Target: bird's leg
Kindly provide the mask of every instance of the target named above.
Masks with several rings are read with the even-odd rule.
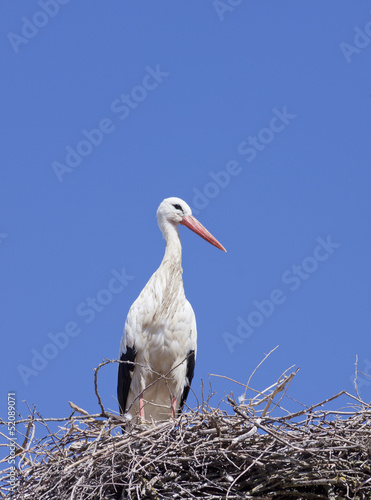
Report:
[[[143,393],[141,393],[139,397],[139,409],[140,417],[143,422],[145,421],[144,409],[143,398]]]
[[[172,400],[171,413],[171,417],[174,418],[175,418],[176,414],[176,412],[177,398],[174,396],[172,396]]]

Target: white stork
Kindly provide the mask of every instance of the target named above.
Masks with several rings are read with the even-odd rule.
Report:
[[[141,422],[151,417],[155,420],[162,420],[171,416],[175,416],[181,412],[189,392],[194,372],[197,347],[197,336],[195,315],[191,306],[187,300],[183,288],[181,258],[181,244],[178,231],[178,224],[184,225],[221,250],[226,251],[224,247],[212,236],[192,214],[191,208],[182,200],[175,197],[164,199],[157,211],[158,224],[166,241],[166,251],[160,266],[150,279],[147,284],[129,310],[120,344],[118,378],[118,400],[121,414],[128,412],[133,416],[139,415]]]

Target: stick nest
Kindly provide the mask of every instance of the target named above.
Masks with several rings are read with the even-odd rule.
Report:
[[[247,399],[246,393],[236,402],[232,395],[224,401],[230,406],[225,410],[211,406],[209,397],[195,410],[191,410],[176,419],[155,424],[141,425],[133,424],[121,433],[123,419],[102,409],[102,413],[91,415],[72,404],[73,414],[62,419],[42,418],[34,409],[28,419],[17,421],[18,433],[22,435],[23,444],[17,447],[18,464],[16,471],[17,487],[10,493],[12,500],[161,499],[193,498],[216,499],[272,499],[277,500],[300,499],[371,499],[371,406],[344,391],[310,408],[306,407],[295,413],[285,412],[280,404],[289,384],[296,372],[283,374],[277,382],[263,392],[254,391],[254,397]],[[0,474],[0,498],[9,498],[9,468]],[[323,409],[340,396],[348,398],[346,409],[336,411]],[[59,429],[56,433],[48,430],[52,422],[59,422]],[[35,438],[39,425],[44,429],[44,437]],[[272,416],[278,412],[284,416]]]

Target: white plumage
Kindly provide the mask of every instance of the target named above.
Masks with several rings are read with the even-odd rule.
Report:
[[[224,247],[193,217],[190,207],[181,199],[173,197],[163,200],[157,211],[158,224],[166,241],[166,251],[160,266],[150,279],[147,284],[129,310],[120,344],[118,382],[118,399],[121,413],[129,412],[133,416],[140,416],[142,420],[147,419],[161,420],[174,416],[181,411],[188,394],[193,375],[197,350],[197,336],[195,315],[190,304],[186,299],[183,287],[181,259],[181,245],[178,230],[178,224],[185,225],[214,245],[225,251]]]

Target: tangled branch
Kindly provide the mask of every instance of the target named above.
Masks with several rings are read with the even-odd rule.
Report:
[[[365,500],[371,498],[371,407],[360,399],[344,391],[315,405],[290,414],[282,408],[286,392],[297,371],[284,372],[273,385],[262,391],[250,388],[251,380],[244,386],[244,394],[236,401],[232,393],[225,399],[226,409],[211,405],[212,388],[199,407],[177,418],[146,426],[134,424],[121,434],[122,417],[106,412],[99,396],[97,375],[100,368],[113,361],[107,359],[95,371],[94,386],[101,412],[92,415],[71,402],[72,413],[69,417],[44,419],[33,410],[29,418],[17,421],[18,432],[23,436],[17,441],[23,443],[17,450],[18,461],[17,476],[18,486],[10,497],[14,500],[141,499],[193,498],[260,499],[286,500],[293,499],[350,499]],[[0,476],[0,494],[3,499],[9,491],[8,482],[9,470],[4,470]],[[340,410],[325,409],[327,404],[340,398],[347,398],[347,408]],[[36,428],[48,429],[48,421],[61,424],[57,433],[50,432],[40,438]],[[0,427],[8,424],[1,421]]]

